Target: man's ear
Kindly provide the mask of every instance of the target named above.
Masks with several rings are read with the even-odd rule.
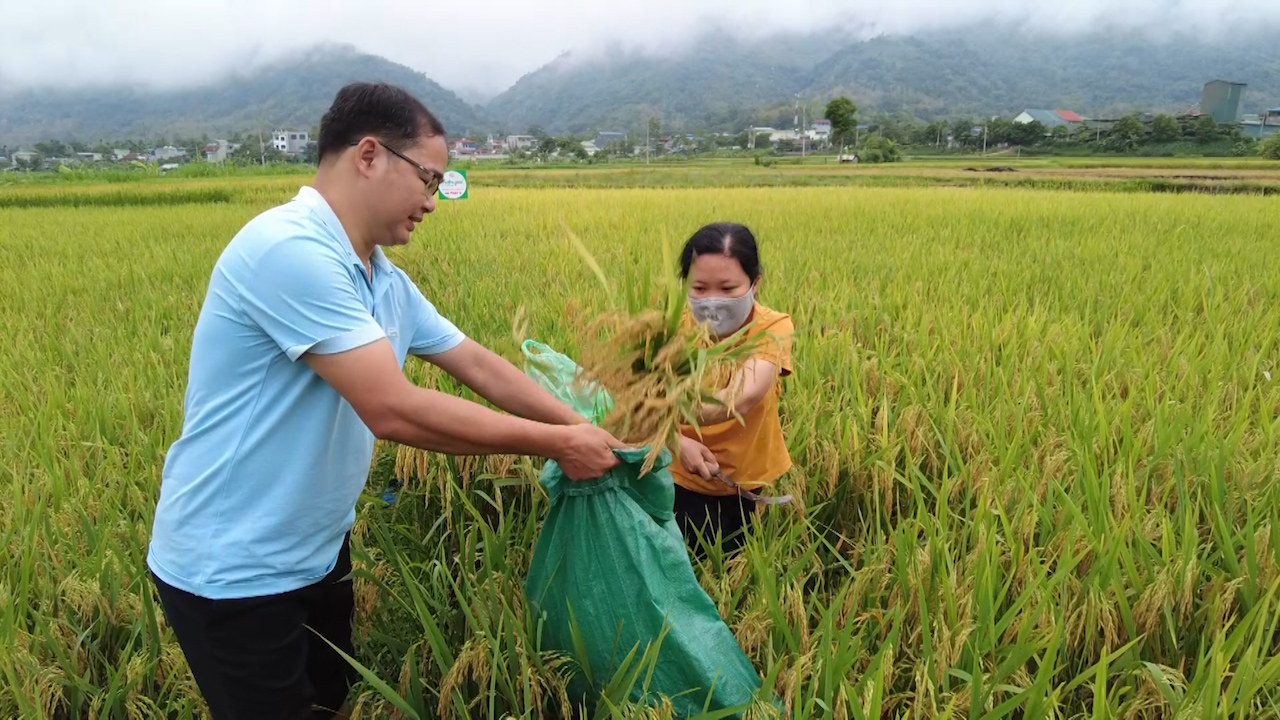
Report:
[[[375,173],[379,155],[378,143],[374,138],[366,136],[359,141],[353,149],[351,159],[355,166],[357,173],[366,178],[371,176]]]

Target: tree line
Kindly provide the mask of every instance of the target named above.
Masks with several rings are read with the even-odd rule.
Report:
[[[1144,154],[1164,149],[1168,151],[1205,152],[1243,156],[1265,153],[1267,145],[1247,136],[1238,125],[1219,123],[1210,115],[1176,117],[1165,113],[1146,118],[1135,112],[1105,123],[1097,121],[1048,127],[1036,120],[1026,123],[1015,123],[1012,118],[971,119],[967,118],[923,124],[904,116],[880,115],[871,121],[871,129],[897,143],[916,148],[934,148],[940,151],[971,151],[1007,147],[1012,147],[1049,152],[1100,152],[1122,154]]]
[[[859,162],[894,162],[901,159],[903,149],[943,152],[973,152],[1015,147],[1030,152],[1053,153],[1175,154],[1179,152],[1242,156],[1259,155],[1280,161],[1280,133],[1260,142],[1244,134],[1238,125],[1218,124],[1212,116],[1126,115],[1109,122],[1091,122],[1048,128],[1037,120],[1018,124],[1010,118],[960,119],[924,123],[906,114],[877,113],[863,120],[855,103],[845,96],[828,101],[822,113],[832,126],[828,142],[805,144],[789,139],[774,143],[766,132],[752,139],[749,132],[681,134],[668,140],[671,151],[691,155],[734,149],[785,154],[807,150],[812,153],[830,152],[855,155]],[[663,124],[657,116],[648,118],[644,134],[600,147],[593,158],[582,144],[595,136],[554,136],[535,126],[525,131],[536,139],[532,148],[512,154],[519,160],[560,158],[590,162],[615,157],[631,157],[648,142],[650,151],[660,154]],[[93,143],[76,140],[47,140],[34,144],[35,159],[17,163],[37,170],[45,159],[72,157],[79,153],[100,153],[109,162],[117,149],[142,154],[158,147],[173,146],[186,152],[185,160],[203,160],[203,148],[216,140],[205,134],[198,137],[161,137],[149,142],[139,138]],[[271,145],[270,137],[236,131],[224,139],[236,147],[225,158],[228,164],[315,163],[315,142],[299,155],[288,156]],[[15,149],[0,144],[0,156],[11,157]]]

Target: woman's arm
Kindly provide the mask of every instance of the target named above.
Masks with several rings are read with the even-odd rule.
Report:
[[[755,357],[746,361],[734,374],[728,387],[714,393],[714,397],[721,404],[703,403],[698,420],[700,425],[711,425],[727,421],[739,415],[746,415],[760,403],[768,393],[779,374],[779,366],[773,362],[760,357]]]

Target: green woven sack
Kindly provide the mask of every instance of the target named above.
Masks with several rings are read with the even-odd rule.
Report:
[[[760,678],[696,577],[674,515],[674,484],[668,468],[673,456],[664,448],[650,472],[640,475],[647,449],[615,450],[622,463],[595,481],[569,481],[555,461],[547,461],[539,479],[551,502],[537,540],[524,590],[540,627],[542,649],[556,651],[576,659],[581,666],[569,687],[573,700],[595,706],[604,687],[635,672],[628,696],[633,703],[652,702],[659,694],[671,701],[678,717],[690,717],[706,710],[747,709],[761,686]],[[537,346],[539,374],[529,374],[559,398],[573,397],[578,411],[594,419],[600,416],[582,410],[602,407],[608,403],[569,388],[565,383],[576,377],[576,363],[545,346]]]

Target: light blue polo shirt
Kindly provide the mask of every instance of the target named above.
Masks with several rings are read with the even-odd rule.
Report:
[[[318,581],[333,569],[344,536],[354,522],[356,501],[366,482],[376,438],[346,401],[300,358],[305,352],[338,353],[387,337],[402,367],[408,354],[429,355],[457,347],[465,336],[427,301],[413,282],[377,249],[374,254],[372,282],[355,254],[340,222],[322,196],[308,185],[289,202],[254,217],[229,243],[215,265],[193,336],[182,432],[165,458],[148,559],[149,568],[164,582],[193,594],[214,599],[267,595],[290,591]]]

